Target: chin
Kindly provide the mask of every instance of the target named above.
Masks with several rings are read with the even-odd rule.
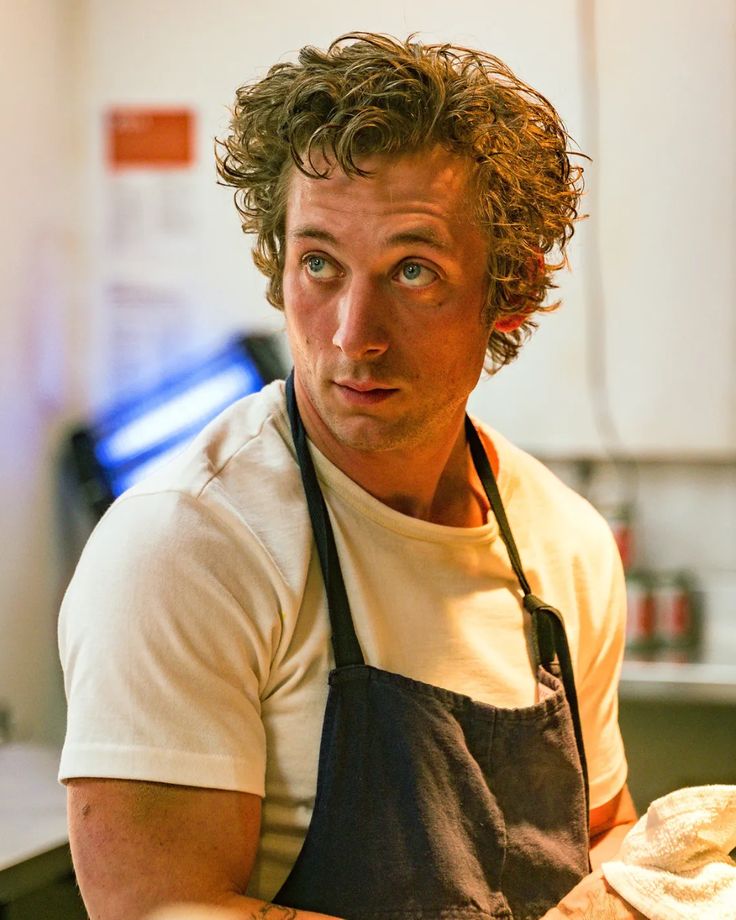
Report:
[[[334,438],[346,448],[362,452],[379,452],[410,448],[418,442],[416,426],[412,426],[406,421],[395,422],[391,424],[374,419],[364,418],[353,418],[334,421],[328,426]]]

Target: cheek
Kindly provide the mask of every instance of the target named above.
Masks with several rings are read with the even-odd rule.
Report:
[[[287,313],[293,313],[300,301],[300,287],[298,275],[286,265],[283,276],[282,284],[284,304],[284,308]]]
[[[434,338],[435,348],[435,365],[444,367],[449,377],[456,381],[473,381],[473,387],[482,369],[488,338],[487,327],[481,322],[472,322],[466,313],[453,323],[445,323]]]
[[[304,285],[298,273],[291,273],[287,270],[284,274],[283,288],[284,292],[284,310],[286,315],[287,327],[293,332],[299,332],[310,324],[311,309],[309,300],[305,295]]]
[[[285,297],[285,307],[284,311],[287,335],[293,353],[310,354],[314,357],[319,353],[328,349],[335,331],[330,323],[330,312],[324,304],[319,304],[303,295],[297,285],[296,290],[292,288]]]
[[[283,284],[285,307],[290,308],[292,313],[301,315],[313,312],[317,308],[318,294],[313,285],[305,276],[301,266],[291,267],[287,266],[284,272]]]

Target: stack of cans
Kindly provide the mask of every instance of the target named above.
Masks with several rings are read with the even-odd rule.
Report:
[[[651,571],[634,569],[626,573],[628,615],[626,639],[626,654],[629,659],[640,660],[690,661],[698,657],[701,635],[701,619],[691,574],[685,571]]]

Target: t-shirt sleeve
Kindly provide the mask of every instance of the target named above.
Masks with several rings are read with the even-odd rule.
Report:
[[[591,541],[586,560],[586,571],[579,575],[587,584],[580,587],[582,595],[587,595],[586,608],[581,611],[578,680],[577,691],[589,774],[591,807],[598,807],[611,800],[620,790],[626,781],[628,769],[618,721],[618,688],[625,641],[626,595],[623,571],[616,544],[606,524],[601,519],[596,540]]]
[[[60,780],[83,776],[137,779],[264,794],[265,737],[260,715],[260,699],[280,632],[279,597],[266,555],[256,540],[238,538],[207,508],[190,496],[174,492],[124,496],[107,513],[89,540],[63,601],[58,628],[68,705],[67,733],[60,764]]]

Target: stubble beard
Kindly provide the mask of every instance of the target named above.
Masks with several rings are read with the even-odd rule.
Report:
[[[458,406],[447,404],[439,406],[418,406],[394,417],[384,418],[379,413],[372,415],[365,413],[331,411],[324,400],[315,404],[324,424],[332,436],[345,448],[366,453],[397,451],[408,451],[442,439],[444,433],[451,428],[457,415]]]

